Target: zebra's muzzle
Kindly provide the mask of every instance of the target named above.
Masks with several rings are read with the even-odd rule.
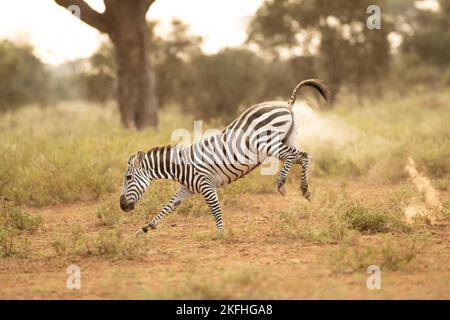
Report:
[[[124,195],[121,195],[120,200],[120,205],[121,209],[125,212],[128,212],[134,209],[135,205],[134,203],[127,203],[126,199]]]

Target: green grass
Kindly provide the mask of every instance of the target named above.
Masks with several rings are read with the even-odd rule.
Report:
[[[337,216],[330,212],[321,212],[316,215],[311,215],[303,213],[297,209],[293,208],[289,210],[281,212],[277,217],[272,229],[272,236],[279,237],[286,237],[292,239],[301,239],[308,242],[325,244],[326,243],[335,243],[341,241],[346,233],[348,232],[348,228],[344,221],[340,220]]]
[[[148,237],[142,237],[126,232],[119,226],[115,226],[114,228],[101,230],[94,235],[87,236],[85,232],[80,228],[75,228],[69,237],[53,239],[51,244],[55,254],[61,257],[71,257],[79,255],[84,256],[103,256],[114,260],[129,259],[134,259],[142,257],[146,255],[148,251],[150,241]]]
[[[406,243],[397,243],[393,237],[383,237],[378,244],[366,244],[360,236],[352,234],[334,248],[330,250],[329,255],[327,255],[328,262],[331,268],[336,272],[342,273],[365,272],[370,265],[378,265],[382,271],[391,271],[408,270],[415,258],[417,250],[415,242]]]
[[[404,220],[404,215],[402,207],[398,205],[398,202],[389,199],[387,204],[382,203],[378,203],[375,205],[369,205],[361,199],[345,197],[337,204],[336,212],[341,219],[346,222],[349,227],[365,233],[391,232],[398,231],[408,231],[409,227]]]
[[[20,255],[25,256],[29,254],[30,244],[27,234],[37,231],[42,225],[42,219],[25,212],[18,207],[13,205],[10,201],[0,200],[0,257],[5,257],[15,255]]]
[[[32,232],[37,230],[42,224],[42,220],[40,217],[32,215],[23,211],[18,207],[12,204],[10,201],[0,200],[0,226],[4,228],[17,230],[18,231],[25,231]]]
[[[302,200],[298,200],[292,204],[288,210],[283,211],[276,215],[271,234],[275,237],[287,237],[293,239],[301,239],[308,242],[321,244],[341,242],[346,236],[354,231],[364,234],[389,233],[407,233],[412,230],[412,226],[406,223],[402,209],[406,198],[410,193],[409,189],[399,188],[390,198],[379,201],[365,201],[358,197],[345,192],[338,193],[327,191],[320,191],[315,194],[313,201],[307,203]]]

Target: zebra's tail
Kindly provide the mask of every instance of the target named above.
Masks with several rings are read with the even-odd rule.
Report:
[[[301,87],[305,86],[309,86],[315,88],[327,101],[329,97],[329,91],[325,84],[321,80],[310,79],[300,82],[294,90],[291,98],[288,103],[291,108],[293,119],[293,124],[288,136],[286,138],[286,144],[292,147],[300,148],[300,139],[302,135],[301,129],[305,127],[304,124],[310,122],[313,118],[314,113],[309,105],[305,102],[295,104],[296,97],[297,93]]]
[[[300,82],[294,89],[290,99],[288,103],[290,105],[288,106],[293,106],[296,100],[296,97],[298,92],[302,87],[307,86],[311,87],[317,90],[322,96],[325,100],[329,100],[329,90],[322,80],[315,79],[310,79]]]

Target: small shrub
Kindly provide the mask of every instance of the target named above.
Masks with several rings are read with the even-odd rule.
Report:
[[[352,228],[362,232],[371,233],[394,231],[407,231],[409,228],[404,220],[402,208],[395,203],[397,202],[389,201],[387,205],[376,204],[375,206],[368,205],[361,200],[344,197],[339,202],[336,209],[338,216],[342,219]]]
[[[98,220],[98,225],[111,227],[120,221],[123,216],[122,212],[120,211],[119,204],[119,197],[115,194],[106,198],[103,198],[96,212],[96,216]]]
[[[18,232],[15,230],[8,229],[3,227],[0,227],[0,256],[3,257],[11,256],[15,253],[14,248],[17,236],[18,236]]]
[[[381,244],[363,244],[358,235],[353,234],[352,236],[348,237],[334,249],[330,253],[328,257],[330,265],[334,271],[343,273],[358,272],[365,272],[370,265],[378,265],[383,271],[394,271],[407,269],[415,257],[416,253],[415,242],[402,246],[395,244],[390,238],[385,238]]]
[[[331,204],[324,199],[323,203],[319,201],[310,203],[302,209],[297,203],[291,208],[280,213],[277,217],[272,228],[272,235],[277,236],[284,236],[293,239],[300,239],[314,243],[335,243],[342,240],[348,229],[346,223],[337,217],[331,209]]]
[[[450,180],[448,179],[435,179],[437,180],[433,180],[433,186],[437,189],[441,191],[445,191],[448,190],[450,184]]]
[[[384,232],[388,231],[388,217],[382,209],[376,209],[370,208],[362,203],[360,200],[354,200],[346,199],[340,203],[337,209],[337,213],[343,220],[347,222],[350,227],[359,231],[372,232]]]
[[[19,231],[17,230],[0,226],[0,257],[7,257],[11,256],[16,255],[23,257],[27,257],[30,252],[31,244],[29,240],[26,236],[21,235]]]
[[[415,244],[413,243],[410,245],[405,247],[401,247],[395,244],[391,241],[386,241],[381,250],[381,254],[383,258],[383,262],[382,265],[386,270],[390,270],[394,271],[403,269],[414,259],[416,255]]]
[[[34,216],[22,211],[21,209],[15,206],[10,202],[4,200],[0,200],[0,257],[3,257],[15,255],[19,255],[26,256],[30,249],[30,243],[28,238],[22,233],[27,232],[35,232],[42,224],[42,218],[40,217]]]
[[[31,215],[23,211],[9,202],[4,200],[0,200],[0,226],[3,226],[4,228],[13,229],[15,230],[32,232],[37,230],[42,224],[42,218],[40,217]]]
[[[450,201],[448,201],[443,203],[443,207],[441,211],[442,217],[446,220],[450,221]]]
[[[109,257],[115,259],[131,259],[146,255],[149,241],[148,237],[139,237],[128,232],[124,232],[121,228],[117,227],[113,229],[100,231],[97,235],[91,236],[87,236],[81,227],[77,227],[72,232],[70,236],[66,239],[57,238],[53,240],[52,247],[56,255],[61,256],[86,255]]]
[[[86,253],[91,255],[108,256],[116,258],[133,258],[145,255],[147,251],[148,237],[140,237],[134,236],[125,237],[123,231],[119,229],[102,231],[94,238],[86,241]]]
[[[56,238],[58,239],[53,240],[51,244],[51,245],[55,252],[58,256],[64,256],[68,255],[69,251],[69,244],[64,240],[60,238]]]

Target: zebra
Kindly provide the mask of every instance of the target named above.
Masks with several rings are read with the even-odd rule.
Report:
[[[302,87],[308,86],[317,90],[324,99],[328,101],[329,91],[325,84],[318,79],[309,79],[301,82],[294,88],[289,102],[266,102],[255,105],[246,110],[218,134],[204,137],[190,145],[167,145],[154,147],[146,152],[139,151],[129,157],[127,169],[124,175],[123,188],[120,197],[120,206],[123,211],[128,212],[133,209],[153,180],[165,179],[177,181],[180,185],[177,191],[149,223],[142,227],[138,232],[142,234],[156,228],[162,219],[171,213],[185,200],[194,194],[199,193],[203,196],[212,214],[217,231],[223,230],[222,213],[216,189],[243,177],[257,167],[268,157],[275,157],[282,161],[283,165],[276,180],[278,190],[284,197],[286,193],[284,185],[288,174],[293,165],[301,165],[300,189],[304,198],[311,201],[311,193],[309,189],[309,173],[312,156],[296,147],[296,143],[299,133],[299,106],[295,105],[297,94]]]

